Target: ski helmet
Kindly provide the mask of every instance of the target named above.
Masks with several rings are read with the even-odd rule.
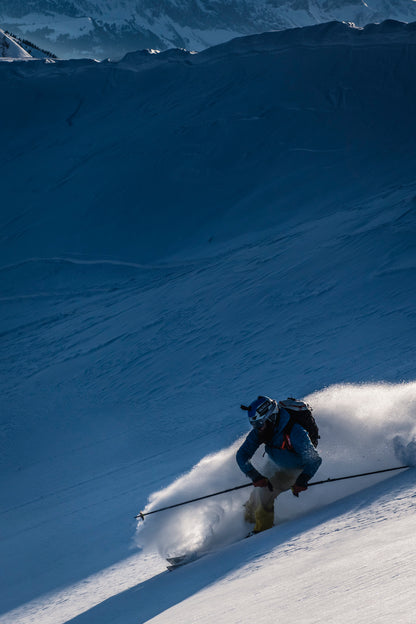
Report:
[[[259,429],[268,421],[274,422],[276,420],[276,416],[278,412],[278,407],[276,401],[266,396],[259,396],[256,400],[251,403],[248,407],[240,406],[248,412],[248,416],[250,423],[255,429]]]

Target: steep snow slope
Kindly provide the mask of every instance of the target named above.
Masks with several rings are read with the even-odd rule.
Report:
[[[274,395],[305,394],[344,382],[311,397],[324,432],[322,477],[404,461],[413,437],[415,393],[414,381],[415,272],[414,26],[388,23],[359,30],[337,24],[241,39],[194,56],[181,52],[129,55],[121,63],[67,62],[0,65],[2,133],[1,235],[2,340],[0,489],[2,531],[1,560],[7,562],[6,590],[2,594],[3,621],[67,621],[85,612],[84,621],[145,620],[206,585],[202,562],[189,589],[164,575],[137,587],[137,582],[160,572],[164,566],[154,550],[147,556],[149,571],[143,572],[144,555],[131,550],[136,527],[133,517],[156,490],[155,502],[173,493],[165,487],[211,452],[220,468],[200,483],[187,473],[189,490],[244,481],[227,450],[248,428],[238,405],[260,392]],[[319,507],[335,498],[311,490],[303,500],[286,502],[277,515],[304,529]],[[241,567],[247,542],[233,549],[229,569]],[[377,576],[361,576],[367,597]],[[403,585],[395,560],[389,574],[397,574],[394,592]],[[394,536],[394,518],[386,513],[389,536]],[[346,552],[335,542],[331,561]],[[378,539],[368,557],[379,556]],[[406,556],[400,540],[395,540],[397,552]],[[332,584],[322,576],[327,596]],[[411,522],[406,512],[400,531]],[[363,385],[384,380],[393,385]],[[231,588],[229,580],[214,591]],[[153,543],[161,546],[159,528]],[[229,564],[219,555],[219,567]]]
[[[101,58],[108,56],[120,56],[127,51],[142,48],[153,48],[166,49],[174,46],[195,50],[199,50],[228,40],[236,36],[337,20],[355,23],[359,26],[388,19],[394,19],[409,22],[416,20],[416,10],[414,0],[331,0],[235,0],[183,0],[179,3],[175,0],[166,0],[156,3],[152,0],[114,0],[110,3],[103,0],[74,0],[63,2],[50,2],[46,0],[33,0],[29,3],[17,3],[13,0],[0,0],[0,24],[23,36],[29,36],[42,46],[52,48],[63,57],[91,56]]]

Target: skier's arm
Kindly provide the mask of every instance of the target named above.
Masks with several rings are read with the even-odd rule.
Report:
[[[247,436],[245,441],[237,451],[236,458],[238,465],[244,474],[245,474],[254,482],[261,480],[263,476],[255,469],[250,460],[258,448],[261,444],[258,433],[253,429]]]
[[[322,460],[312,443],[307,432],[306,432],[304,428],[298,425],[294,425],[290,437],[293,448],[294,451],[301,457],[303,470],[296,481],[296,485],[306,487],[308,482],[317,471],[321,464]]]

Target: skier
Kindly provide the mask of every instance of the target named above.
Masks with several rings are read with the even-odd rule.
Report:
[[[245,518],[247,522],[256,524],[252,533],[257,533],[272,527],[274,522],[274,502],[277,496],[284,491],[291,489],[294,495],[298,497],[299,493],[306,490],[308,482],[318,469],[322,461],[307,432],[303,427],[296,423],[291,427],[290,436],[285,431],[291,417],[287,410],[277,404],[275,400],[265,396],[260,396],[248,407],[242,406],[248,413],[249,421],[253,428],[237,452],[236,459],[240,468],[253,482],[255,488],[245,506]],[[265,444],[265,451],[277,468],[270,479],[259,473],[250,461],[255,452],[261,444]]]

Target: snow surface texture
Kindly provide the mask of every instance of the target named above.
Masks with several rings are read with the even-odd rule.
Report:
[[[143,48],[155,48],[163,50],[174,47],[198,50],[227,41],[236,36],[314,24],[336,20],[354,23],[358,26],[390,19],[411,22],[416,20],[416,9],[414,0],[294,0],[190,0],[164,0],[156,3],[152,0],[73,0],[52,3],[48,0],[33,0],[29,3],[18,3],[14,0],[0,0],[0,24],[18,35],[31,38],[42,47],[50,49],[63,58],[91,56],[96,58],[119,57],[128,51]]]
[[[234,462],[233,451],[249,428],[239,405],[262,393],[277,397],[306,396],[313,404],[322,429],[320,479],[413,462],[415,443],[415,196],[415,26],[389,22],[359,30],[335,24],[239,39],[193,56],[182,51],[130,54],[121,63],[18,61],[0,64],[0,116],[3,148],[1,158],[1,293],[0,490],[2,585],[1,624],[178,621],[241,622],[251,618],[261,599],[263,622],[277,614],[287,623],[312,622],[413,622],[414,470],[373,485],[379,477],[316,486],[297,499],[283,494],[276,508],[277,527],[264,535],[230,545],[245,529],[239,515],[245,494],[211,501],[207,518],[197,504],[191,535],[182,529],[190,511],[147,517],[138,534],[134,517],[149,499],[151,507],[209,488],[220,489],[246,481]],[[158,552],[188,544],[218,551],[170,574]],[[148,552],[137,550],[136,540],[146,540]]]

